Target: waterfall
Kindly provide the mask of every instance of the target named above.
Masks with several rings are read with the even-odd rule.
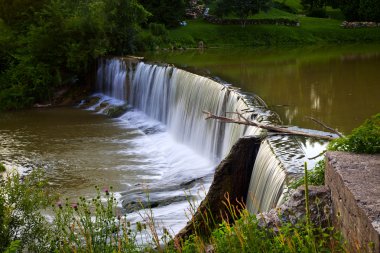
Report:
[[[143,111],[151,117],[164,123],[168,128],[169,132],[173,134],[177,140],[191,147],[200,153],[206,154],[208,158],[218,161],[226,155],[237,139],[246,134],[248,130],[246,126],[234,124],[223,124],[214,120],[205,120],[205,116],[202,111],[208,111],[219,115],[223,115],[227,112],[242,112],[249,109],[248,105],[244,101],[237,92],[231,91],[221,84],[212,80],[180,69],[147,64],[142,62],[137,65],[132,84],[129,102],[135,107]],[[249,130],[251,134],[258,134],[260,129],[252,127]],[[250,117],[251,113],[245,116]]]
[[[268,140],[264,140],[261,145],[256,159],[252,173],[248,192],[247,203],[247,209],[252,213],[257,213],[263,211],[267,211],[276,206],[281,196],[283,186],[286,176],[285,170],[284,170],[280,161],[274,154]]]
[[[97,73],[97,79],[96,88],[98,92],[101,92],[108,96],[121,100],[127,100],[127,91],[126,93],[127,85],[126,79],[127,75],[127,70],[126,72],[127,67],[125,61],[117,60],[107,60],[105,64],[100,64]]]
[[[249,126],[221,123],[215,120],[205,120],[205,116],[201,111],[208,111],[217,115],[236,112],[243,113],[246,118],[258,120],[263,123],[272,122],[273,115],[267,108],[263,101],[252,96],[245,95],[228,86],[207,78],[170,66],[162,66],[141,62],[132,64],[120,59],[106,59],[101,61],[98,70],[97,89],[106,95],[126,101],[135,108],[143,112],[150,117],[164,124],[171,135],[179,142],[191,148],[203,156],[215,162],[220,162],[227,154],[235,142],[241,137],[247,135],[257,135],[261,134],[261,129]],[[251,211],[266,210],[274,205],[281,195],[285,174],[283,166],[272,151],[269,142],[263,142],[254,167],[251,180],[250,195],[256,201],[247,203]]]

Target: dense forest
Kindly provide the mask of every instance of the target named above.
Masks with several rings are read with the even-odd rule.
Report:
[[[82,84],[97,58],[107,55],[124,55],[153,49],[159,44],[168,44],[167,29],[173,29],[179,26],[181,20],[185,19],[186,8],[193,4],[207,5],[212,7],[210,11],[212,15],[246,18],[262,10],[267,11],[272,7],[284,8],[286,1],[275,2],[268,0],[255,1],[251,0],[240,1],[232,0],[201,1],[167,0],[108,0],[0,0],[0,109],[14,109],[28,107],[37,102],[52,102],[53,92],[60,87]],[[329,5],[335,8],[340,8],[348,20],[364,20],[380,21],[380,10],[379,1],[371,0],[346,0],[342,1],[312,0],[301,0],[306,15],[317,15]]]

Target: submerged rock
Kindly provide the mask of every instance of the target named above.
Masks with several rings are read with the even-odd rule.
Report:
[[[120,117],[122,115],[127,112],[130,107],[126,102],[125,104],[118,106],[111,105],[106,109],[105,109],[104,113],[108,116],[114,118]]]
[[[109,106],[109,103],[107,102],[101,102],[103,103],[99,103],[101,104],[97,106],[94,110],[97,112]]]
[[[134,200],[127,202],[128,201],[123,201],[123,207],[126,211],[128,213],[134,212],[142,209],[153,208],[161,207],[169,205],[173,203],[187,201],[189,197],[190,196],[178,196],[168,197],[156,198],[155,200],[151,200],[151,199],[145,196],[139,196],[141,197],[134,198]]]
[[[84,100],[79,107],[79,108],[83,109],[88,108],[95,105],[99,102],[100,98],[100,97],[93,96],[91,97],[90,97]]]

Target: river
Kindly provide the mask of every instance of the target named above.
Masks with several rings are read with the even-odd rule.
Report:
[[[15,167],[25,172],[38,167],[44,169],[51,189],[63,197],[67,196],[74,199],[79,196],[91,197],[95,194],[95,186],[102,188],[112,186],[124,210],[128,203],[144,197],[147,191],[151,194],[152,199],[168,203],[154,208],[156,217],[176,233],[185,223],[187,218],[184,214],[188,207],[186,198],[202,199],[196,196],[205,193],[211,182],[216,162],[223,157],[211,158],[208,151],[217,148],[204,142],[194,139],[191,134],[204,134],[202,129],[196,129],[186,126],[186,117],[174,124],[165,121],[168,116],[163,116],[149,102],[154,100],[147,95],[147,104],[150,117],[138,109],[130,110],[120,118],[111,119],[100,113],[76,108],[61,108],[35,109],[13,112],[1,112],[0,117],[0,161],[10,167]],[[345,133],[349,132],[366,118],[379,112],[380,106],[380,46],[374,45],[362,48],[358,45],[335,48],[325,47],[247,50],[248,49],[171,52],[145,55],[148,60],[170,63],[194,72],[230,83],[241,88],[243,92],[254,93],[260,96],[272,111],[278,114],[283,123],[308,128],[319,128],[303,117],[311,116],[319,119]],[[313,141],[306,144],[302,149],[315,149],[308,156],[316,155],[321,149],[324,143]],[[135,213],[130,215],[134,220],[140,217]],[[176,112],[178,120],[183,116],[180,112]],[[228,149],[218,152],[224,156]],[[139,108],[139,101],[132,101]],[[188,105],[187,112],[194,109]]]

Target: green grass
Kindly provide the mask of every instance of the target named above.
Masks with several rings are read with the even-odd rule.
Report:
[[[203,41],[207,47],[246,47],[284,45],[309,45],[314,44],[345,43],[373,42],[380,41],[380,28],[344,29],[340,27],[341,21],[337,20],[305,17],[299,17],[300,23],[300,27],[294,27],[270,25],[247,25],[245,28],[238,25],[217,25],[208,23],[202,20],[191,20],[186,27],[182,27],[169,31],[169,40],[171,45],[177,47],[196,47],[199,41]]]
[[[302,10],[302,6],[300,2],[300,0],[281,0],[277,2],[282,2],[288,6],[298,11],[299,12],[303,11]]]
[[[284,18],[293,19],[297,19],[297,15],[281,10],[274,8],[273,8],[267,12],[261,12],[253,16],[251,16],[251,18],[256,19],[262,19],[279,18]]]

